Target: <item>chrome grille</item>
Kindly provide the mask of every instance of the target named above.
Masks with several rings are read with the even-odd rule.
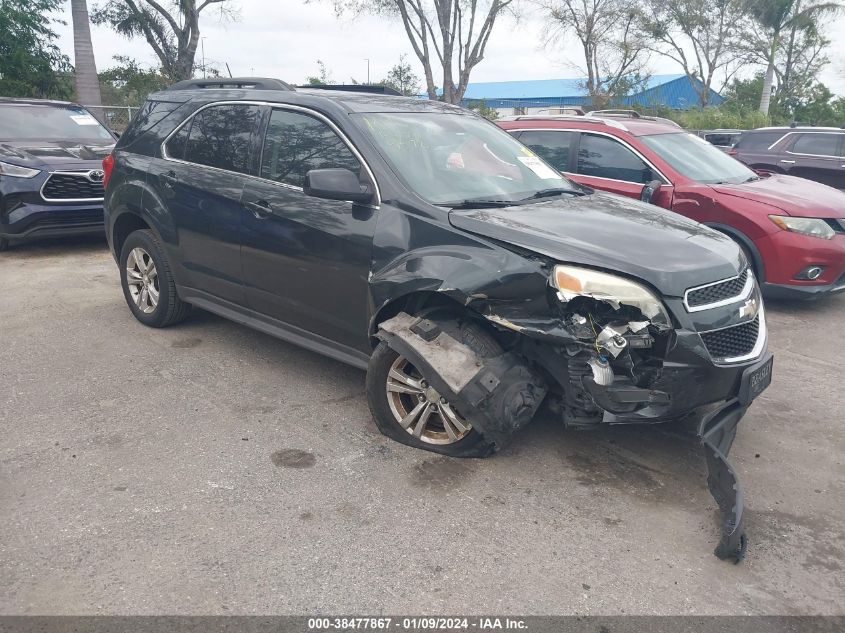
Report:
[[[749,273],[747,268],[744,272],[737,277],[730,279],[689,290],[686,295],[686,303],[688,308],[695,308],[712,304],[736,297],[739,298],[746,284]]]
[[[94,181],[86,174],[52,173],[45,182],[41,190],[42,197],[48,201],[83,200],[87,201],[102,200],[104,196],[103,183]]]
[[[759,315],[751,321],[734,326],[701,334],[702,339],[712,358],[716,361],[741,357],[751,354],[757,344],[760,331],[760,322],[761,316]]]

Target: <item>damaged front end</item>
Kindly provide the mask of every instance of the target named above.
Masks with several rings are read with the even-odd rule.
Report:
[[[770,381],[771,356],[763,354],[763,360],[731,366],[716,364],[693,323],[678,316],[678,306],[658,299],[648,288],[634,281],[590,269],[561,265],[545,267],[544,297],[512,300],[495,291],[468,293],[463,304],[495,326],[505,352],[491,358],[482,358],[452,335],[436,318],[419,318],[403,312],[381,323],[377,336],[399,354],[410,360],[439,393],[444,395],[487,441],[500,448],[509,442],[514,433],[529,423],[543,402],[569,427],[594,428],[604,424],[658,423],[696,414],[701,417],[698,432],[705,449],[709,488],[723,515],[722,537],[715,553],[719,558],[741,560],[747,547],[743,524],[743,493],[734,470],[726,459],[739,423],[752,399],[767,383],[749,397],[748,383],[764,364]]]

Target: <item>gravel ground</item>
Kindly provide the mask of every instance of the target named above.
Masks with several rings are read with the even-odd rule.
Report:
[[[746,487],[750,545],[747,561],[734,567],[711,555],[718,536],[718,513],[705,485],[705,464],[694,437],[678,426],[566,432],[552,421],[536,421],[507,450],[487,460],[451,460],[395,444],[377,433],[366,406],[363,373],[201,311],[168,331],[144,328],[131,317],[120,291],[116,266],[100,239],[21,246],[0,255],[0,559],[0,614],[179,614],[430,613],[604,614],[842,614],[845,601],[845,539],[843,535],[845,410],[838,399],[843,377],[839,337],[845,328],[845,295],[814,304],[768,303],[775,380],[743,420],[731,456]]]

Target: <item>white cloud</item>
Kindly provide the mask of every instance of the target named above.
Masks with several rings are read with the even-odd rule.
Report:
[[[374,81],[382,80],[403,53],[416,68],[417,76],[423,77],[401,24],[379,17],[367,16],[356,19],[337,19],[328,0],[306,4],[299,0],[239,0],[240,18],[237,22],[221,23],[213,12],[204,13],[201,24],[207,62],[217,65],[224,73],[227,61],[234,76],[252,75],[276,77],[299,84],[308,76],[318,74],[317,58],[325,63],[336,82],[348,82],[351,77],[364,82],[367,77],[367,57],[370,61],[370,78]],[[499,81],[569,77],[578,76],[575,68],[583,59],[578,48],[569,42],[550,51],[542,46],[542,19],[526,10],[519,21],[507,17],[497,24],[488,46],[485,58],[473,72],[472,79],[476,81]],[[92,27],[92,36],[98,69],[110,66],[114,55],[128,55],[151,65],[157,61],[144,39],[128,41],[105,27]],[[831,64],[819,77],[835,92],[845,95],[845,42],[839,34],[845,33],[845,16],[828,27],[835,44],[830,49]],[[68,2],[62,17],[68,25],[57,27],[60,48],[73,60],[73,45]],[[664,58],[652,57],[651,69],[655,74],[680,72],[678,67]],[[89,0],[90,9],[97,0]]]

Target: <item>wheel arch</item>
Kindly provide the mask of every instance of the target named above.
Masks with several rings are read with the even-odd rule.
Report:
[[[731,238],[742,246],[744,251],[751,256],[751,263],[760,284],[764,283],[765,279],[765,266],[761,255],[752,239],[739,230],[734,227],[718,223],[705,222],[705,225],[726,235]]]
[[[495,330],[483,316],[470,308],[453,296],[441,291],[429,290],[416,290],[392,299],[378,308],[370,321],[369,332],[369,339],[372,350],[378,345],[379,340],[376,336],[380,324],[403,311],[414,315],[422,310],[441,307],[453,309],[457,312],[468,315],[475,322],[489,332],[495,335]]]
[[[119,259],[124,243],[131,233],[137,230],[151,230],[159,237],[158,232],[140,215],[130,211],[126,211],[115,218],[112,228],[111,239],[115,258]]]

